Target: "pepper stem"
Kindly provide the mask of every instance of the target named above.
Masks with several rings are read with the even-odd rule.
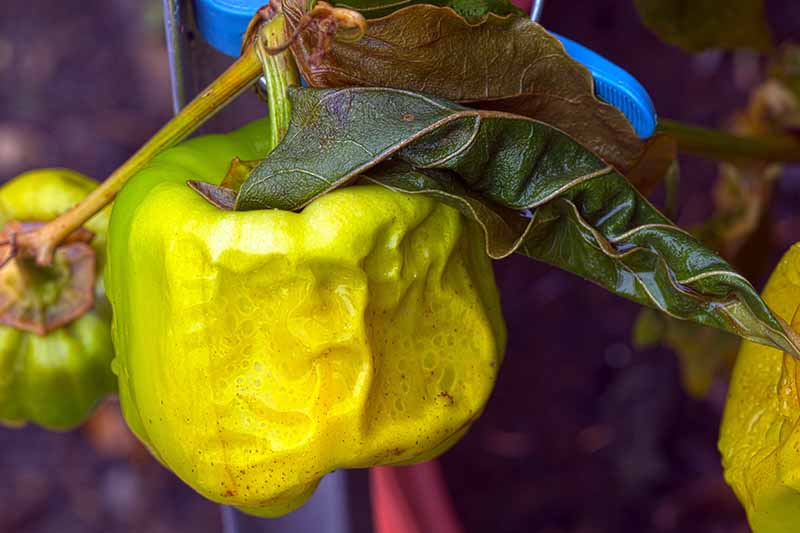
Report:
[[[258,25],[252,23],[245,34],[244,43],[251,43],[262,65],[264,85],[259,91],[267,102],[269,107],[268,126],[266,141],[266,154],[270,153],[281,141],[287,132],[291,118],[291,105],[287,92],[289,86],[299,85],[299,72],[287,45],[285,21],[283,14],[274,8],[275,1],[258,11],[261,19],[268,21]],[[219,209],[234,210],[237,193],[248,176],[261,160],[245,161],[235,158],[231,163],[228,172],[219,185],[198,181],[190,181],[186,184],[207,201]]]
[[[672,120],[660,119],[658,125],[658,130],[675,138],[678,144],[679,150],[710,159],[733,162],[740,162],[744,160],[756,160],[782,162],[800,162],[800,141],[793,137],[786,135],[775,135],[741,136],[717,130],[686,124]]]
[[[254,46],[249,46],[238,60],[216,79],[163,127],[120,167],[79,203],[62,215],[37,229],[16,235],[16,244],[19,254],[35,258],[39,265],[51,265],[56,247],[72,233],[113,200],[116,195],[129,178],[141,169],[160,152],[181,142],[227,104],[255,82],[261,72],[261,63]]]
[[[291,117],[291,107],[287,94],[288,86],[300,86],[299,72],[293,57],[288,50],[277,53],[272,53],[275,49],[279,48],[286,42],[285,29],[285,18],[281,12],[263,25],[260,31],[260,38],[256,40],[254,46],[256,54],[261,62],[263,69],[266,96],[269,108],[269,115],[268,119],[271,144],[270,151],[282,140],[286,133]]]

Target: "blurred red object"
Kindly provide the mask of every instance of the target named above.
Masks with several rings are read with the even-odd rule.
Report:
[[[124,421],[117,399],[108,399],[101,403],[82,428],[83,435],[100,456],[109,459],[117,459],[126,458],[137,464],[142,464],[150,461],[149,453],[130,431]]]
[[[415,465],[403,467],[375,467],[370,470],[370,488],[373,511],[374,533],[425,533],[434,531],[438,533],[463,533],[463,529],[456,515],[438,462],[434,460]]]

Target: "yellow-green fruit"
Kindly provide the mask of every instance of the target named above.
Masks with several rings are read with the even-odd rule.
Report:
[[[259,122],[231,135],[198,138],[163,154],[128,184],[116,201],[110,228],[109,294],[115,313],[114,335],[122,406],[129,425],[163,463],[205,497],[265,516],[281,515],[304,503],[323,475],[335,469],[415,462],[431,458],[453,444],[479,415],[492,390],[504,348],[505,334],[496,288],[480,230],[453,209],[424,197],[401,194],[375,186],[353,186],[327,194],[297,213],[274,210],[231,212],[216,209],[184,184],[187,179],[219,182],[233,157],[249,160],[259,158]]]
[[[719,443],[726,479],[745,508],[754,533],[788,533],[800,530],[800,394],[800,364],[788,355],[776,349],[745,341],[742,345],[734,371],[724,415]],[[800,330],[800,244],[796,244],[785,255],[771,276],[763,294],[765,301],[776,314],[791,324],[796,331]]]
[[[98,275],[94,284],[94,305],[92,309],[66,324],[43,335],[0,324],[0,423],[18,425],[29,421],[51,429],[69,429],[81,423],[100,399],[115,390],[116,383],[109,367],[113,354],[110,330],[110,309],[106,300],[101,273],[105,260],[106,233],[110,209],[104,209],[85,225],[93,234],[91,244],[95,254],[95,265]],[[11,221],[42,222],[55,218],[85,197],[98,184],[89,178],[67,169],[40,169],[19,175],[0,188],[0,227]],[[4,266],[0,278],[4,291],[26,291],[25,298],[35,293],[44,299],[58,299],[67,281],[66,268],[58,253],[53,267],[28,266],[26,283],[20,283],[19,268],[15,260]]]

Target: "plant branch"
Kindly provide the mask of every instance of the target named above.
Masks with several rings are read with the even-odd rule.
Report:
[[[34,258],[39,265],[51,265],[55,249],[59,244],[111,201],[130,177],[141,169],[160,152],[181,142],[233,99],[255,82],[263,66],[267,77],[267,85],[270,90],[270,104],[277,103],[277,99],[285,99],[286,86],[299,82],[297,67],[288,53],[282,53],[285,49],[284,23],[279,0],[260,9],[251,22],[246,34],[241,57],[150,139],[147,143],[83,200],[67,212],[38,229],[15,236],[16,248],[13,253]],[[318,24],[325,35],[340,32],[343,39],[356,40],[362,37],[367,26],[363,16],[349,9],[334,8],[321,1],[308,15],[314,20],[319,19]],[[277,142],[288,126],[289,112],[288,106],[283,106],[280,113],[271,113],[270,122],[271,132]],[[274,74],[282,69],[282,75]]]
[[[712,159],[733,162],[740,162],[744,160],[754,160],[784,162],[800,162],[800,139],[786,135],[741,136],[721,131],[682,123],[666,119],[660,119],[658,126],[658,131],[669,135],[676,139],[679,150],[685,152]]]
[[[232,100],[255,82],[261,71],[261,64],[254,47],[250,46],[244,52],[242,56],[164,126],[132,156],[84,199],[67,212],[38,229],[17,235],[16,244],[21,254],[34,257],[39,265],[51,265],[55,249],[59,244],[112,200],[129,178],[141,169],[160,152],[181,142]]]

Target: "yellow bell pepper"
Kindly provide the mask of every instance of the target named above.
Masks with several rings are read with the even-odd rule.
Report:
[[[789,533],[800,530],[800,387],[800,365],[798,361],[776,349],[745,341],[742,345],[733,374],[722,425],[719,447],[722,454],[725,477],[746,509],[753,533]],[[789,322],[796,331],[800,329],[800,242],[787,252],[771,276],[763,294],[765,301],[780,317]]]
[[[264,156],[263,121],[230,134],[201,137],[163,153],[128,183],[116,200],[110,225],[108,292],[114,311],[115,364],[124,414],[132,429],[160,461],[207,498],[264,516],[276,516],[296,508],[310,496],[322,476],[335,469],[419,462],[437,455],[457,441],[480,414],[492,390],[504,349],[505,331],[491,267],[480,230],[457,211],[428,198],[397,193],[375,186],[353,186],[327,194],[297,213],[275,210],[232,212],[213,207],[184,183],[189,179],[219,184],[231,159],[253,160]]]

